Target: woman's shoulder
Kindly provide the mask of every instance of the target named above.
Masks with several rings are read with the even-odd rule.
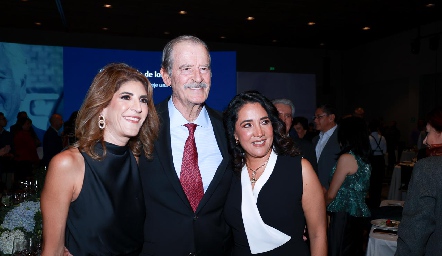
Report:
[[[358,157],[354,152],[350,150],[349,152],[344,153],[340,155],[338,161],[340,160],[345,161],[349,161],[353,160],[353,161],[358,159]]]
[[[52,158],[50,163],[49,165],[49,169],[64,170],[78,170],[79,168],[84,166],[84,159],[83,157],[77,148],[71,147],[59,153]]]
[[[442,156],[432,156],[424,158],[423,158],[418,161],[417,162],[413,168],[414,173],[422,170],[422,171],[438,174],[442,174]]]

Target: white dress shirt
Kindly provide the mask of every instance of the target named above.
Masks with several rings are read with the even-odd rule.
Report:
[[[195,141],[198,153],[198,164],[202,178],[204,191],[206,191],[218,167],[222,160],[222,156],[218,146],[209,116],[205,107],[203,107],[197,119],[193,123],[198,124],[194,133]],[[171,144],[174,166],[178,177],[180,177],[181,167],[185,141],[186,141],[189,135],[189,130],[183,125],[189,123],[176,108],[173,103],[171,98],[168,103],[169,116],[170,120],[170,128]]]
[[[373,155],[381,155],[385,154],[387,150],[385,138],[378,133],[376,132],[372,132],[369,137],[370,144],[373,151]],[[378,142],[381,150],[380,152],[379,149],[377,145]]]
[[[337,125],[336,125],[324,133],[322,132],[320,132],[319,137],[319,139],[315,149],[318,163],[319,161],[319,159],[322,152],[329,139],[336,129],[337,127]]]

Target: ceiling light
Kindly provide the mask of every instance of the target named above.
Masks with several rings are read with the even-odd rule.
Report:
[[[171,33],[169,31],[165,31],[164,33],[165,35],[169,35]]]
[[[277,43],[278,41],[275,39],[272,40],[273,43]]]
[[[227,37],[223,36],[220,36],[221,39],[225,39]]]
[[[112,8],[112,5],[110,4],[104,4],[103,7],[108,8]]]
[[[250,16],[246,18],[248,19],[246,20],[250,20],[249,21],[256,19],[254,17]]]
[[[35,25],[40,26],[41,24],[41,22],[35,22]]]
[[[325,43],[320,43],[320,46],[325,46]]]
[[[187,14],[187,12],[183,10],[178,12],[180,13],[179,14],[183,15]]]
[[[313,22],[308,22],[308,25],[311,26],[315,25],[317,23]]]
[[[366,31],[372,29],[370,27],[366,26],[367,27],[363,27],[362,30]]]
[[[107,31],[110,29],[106,27],[103,27],[102,30]]]
[[[429,3],[424,6],[429,7],[433,7],[436,5],[432,3]]]

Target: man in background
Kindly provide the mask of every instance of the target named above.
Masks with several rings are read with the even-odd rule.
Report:
[[[3,112],[0,112],[0,157],[7,155],[10,151],[12,143],[12,135],[3,127],[6,127],[7,121],[6,117],[5,117]],[[0,168],[1,171],[2,168]]]
[[[340,151],[340,146],[337,137],[337,128],[338,126],[336,122],[337,115],[336,114],[336,109],[330,105],[326,104],[320,106],[316,109],[314,117],[313,117],[316,128],[320,133],[313,139],[313,143],[315,147],[316,155],[318,162],[318,176],[321,183],[324,188],[328,190],[329,186],[330,174],[337,161],[337,156]]]
[[[317,161],[314,148],[312,143],[299,137],[297,133],[292,128],[291,130],[293,118],[295,114],[295,109],[294,105],[291,100],[282,98],[280,99],[274,99],[272,102],[277,109],[279,114],[279,118],[285,123],[287,135],[292,138],[296,145],[302,153],[303,157],[307,159],[311,164],[314,170],[317,171]]]
[[[365,112],[363,108],[362,107],[358,107],[354,109],[353,116],[357,117],[364,118],[365,114]]]
[[[11,168],[12,162],[12,154],[10,153],[13,141],[11,133],[6,130],[5,128],[7,124],[7,120],[3,112],[0,112],[0,186],[1,192],[6,188],[10,188],[12,183],[12,172]],[[10,184],[5,184],[9,181]]]
[[[311,142],[313,138],[318,134],[315,133],[310,131],[309,128],[308,119],[305,117],[301,116],[297,116],[293,118],[293,128],[296,132],[297,133],[299,138],[306,140]]]
[[[62,151],[63,147],[62,137],[60,135],[60,130],[63,125],[63,119],[60,114],[54,113],[50,118],[50,126],[47,130],[44,135],[43,142],[43,152],[42,165],[47,167],[51,159],[57,154]]]

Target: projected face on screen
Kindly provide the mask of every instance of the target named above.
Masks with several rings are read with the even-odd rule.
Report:
[[[27,69],[26,62],[21,46],[16,44],[0,43],[0,112],[3,112],[9,124],[14,121],[16,116],[19,111],[20,105],[26,94],[26,73]]]
[[[5,113],[8,122],[6,129],[15,123],[18,112],[24,111],[32,121],[37,136],[42,140],[44,132],[49,126],[49,118],[54,113],[62,113],[63,109],[63,52],[62,47],[10,43],[0,42],[0,111]]]

